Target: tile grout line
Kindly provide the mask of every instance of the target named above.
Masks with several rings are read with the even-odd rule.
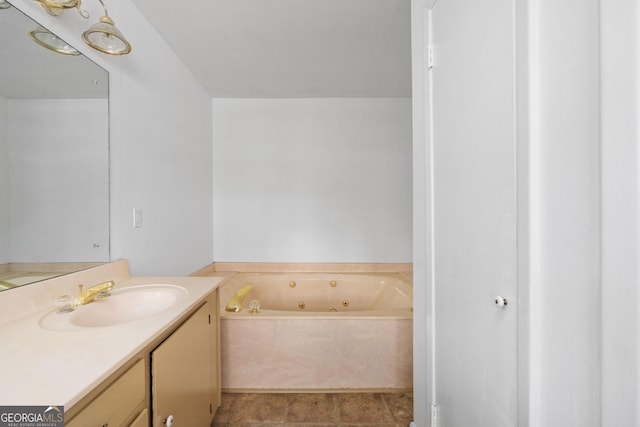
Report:
[[[398,423],[395,416],[394,415],[392,410],[390,410],[387,400],[384,395],[385,394],[380,394],[381,399],[385,408],[387,412],[390,416],[395,425],[396,424]]]
[[[289,407],[291,403],[292,396],[289,394],[286,395],[285,404],[285,408],[283,420],[283,426],[287,424],[288,423],[288,419]]]
[[[232,412],[231,410],[231,414],[227,423],[227,425],[231,424],[231,422],[233,422],[236,417],[237,407],[239,405],[237,405],[239,398],[240,395],[238,395],[233,397],[233,401],[231,406]]]

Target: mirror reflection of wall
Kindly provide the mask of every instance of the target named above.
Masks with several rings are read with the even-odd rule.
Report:
[[[84,56],[62,55],[34,43],[28,34],[40,26],[14,7],[0,8],[0,92],[0,290],[13,287],[109,261],[108,84],[108,73]]]

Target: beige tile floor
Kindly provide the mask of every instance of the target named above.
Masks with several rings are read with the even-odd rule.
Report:
[[[222,405],[218,410],[211,427],[268,427],[272,426],[297,427],[407,427],[412,419],[413,403],[412,393],[373,393],[311,394],[230,394],[225,393],[222,397]]]

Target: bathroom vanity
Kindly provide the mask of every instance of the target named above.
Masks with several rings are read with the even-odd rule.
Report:
[[[0,340],[4,345],[0,357],[1,365],[12,368],[0,370],[0,405],[64,405],[66,426],[79,427],[90,425],[131,426],[209,425],[220,402],[219,328],[217,287],[226,277],[129,277],[126,260],[109,264],[0,294],[0,305],[7,310],[0,319]],[[56,297],[73,291],[80,282],[90,286],[106,280],[114,280],[116,284],[111,296],[76,308],[72,313],[54,314]],[[160,291],[180,287],[180,292],[168,306]],[[125,307],[124,313],[135,314],[138,306],[143,307],[140,318],[120,320],[118,310]],[[148,313],[145,307],[164,304],[162,311]]]
[[[149,403],[153,409],[154,426],[170,425],[174,421],[182,425],[208,425],[219,403],[217,331],[216,296],[214,291],[196,311],[172,325],[167,333],[162,335],[122,367],[123,373],[118,372],[95,388],[81,401],[65,413],[66,427],[83,427],[88,425],[131,426],[148,426],[151,410]]]

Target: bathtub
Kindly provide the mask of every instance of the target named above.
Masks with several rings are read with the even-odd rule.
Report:
[[[398,273],[237,273],[219,289],[222,387],[226,391],[290,391],[407,390],[412,388],[412,282]],[[236,292],[249,283],[254,287],[245,298],[240,313],[225,311],[226,305]],[[252,314],[248,309],[254,300],[260,301],[260,312]]]

